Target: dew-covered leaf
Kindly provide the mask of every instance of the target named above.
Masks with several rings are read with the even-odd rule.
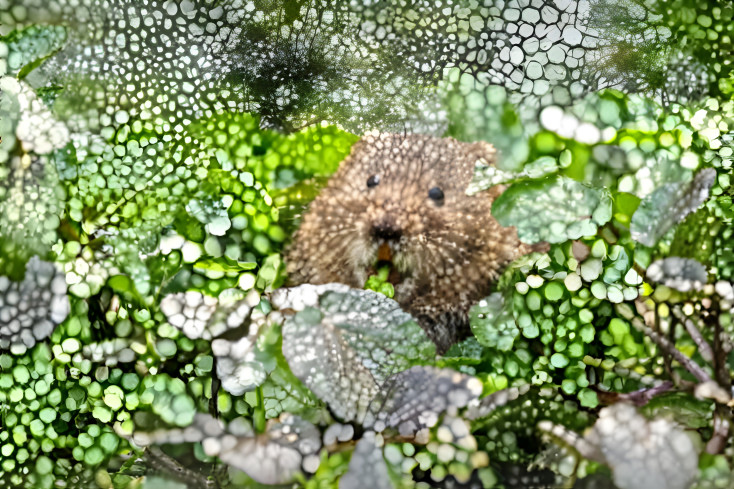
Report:
[[[388,427],[396,428],[407,437],[435,423],[443,412],[462,408],[481,393],[481,382],[470,376],[447,369],[410,365],[431,359],[435,350],[418,325],[392,300],[372,291],[359,290],[336,284],[319,286],[305,285],[281,291],[273,295],[273,304],[281,308],[299,311],[286,319],[283,328],[283,352],[294,374],[300,379],[344,421],[356,421],[380,431]]]
[[[294,353],[304,341],[319,341],[310,337],[318,334],[318,329],[312,326],[320,323],[329,330],[329,334],[351,349],[356,360],[367,368],[377,383],[382,383],[390,374],[404,370],[414,364],[432,360],[435,354],[435,347],[411,315],[402,310],[397,302],[373,291],[354,289],[338,284],[317,285],[304,285],[289,289],[281,289],[273,294],[272,304],[280,309],[291,309],[298,312],[286,321],[283,328],[284,344],[283,350],[291,365],[298,355]]]
[[[278,363],[276,367],[268,376],[264,383],[260,386],[266,418],[275,418],[286,412],[306,416],[312,413],[319,411],[323,408],[323,404],[291,371],[286,361],[278,351],[275,356]],[[250,391],[249,395],[255,394]]]
[[[63,123],[59,122],[28,85],[9,77],[1,77],[0,82],[0,138],[0,214],[0,243],[3,247],[3,252],[0,256],[0,273],[20,277],[25,261],[35,254],[45,256],[57,240],[57,231],[63,214],[65,193],[59,182],[59,178],[51,154],[69,141],[69,131]]]
[[[349,465],[348,472],[341,477],[339,483],[339,489],[393,489],[394,486],[389,477],[387,465],[383,457],[382,447],[377,445],[378,441],[382,441],[381,437],[372,431],[367,431],[357,443],[354,449]]]
[[[36,255],[28,261],[24,279],[20,282],[15,282],[4,276],[0,276],[0,349],[9,349],[14,353],[21,354],[51,334],[55,326],[65,320],[70,310],[66,284],[64,276],[54,263],[41,261]]]
[[[717,174],[714,169],[707,168],[702,170],[689,182],[668,183],[660,187],[642,200],[639,207],[632,217],[630,228],[633,239],[647,246],[654,246],[661,237],[671,228],[696,209],[708,198],[709,190],[713,184]]]
[[[598,227],[609,221],[612,215],[612,201],[610,193],[606,189],[591,187],[571,179],[558,176],[536,181],[519,182],[509,187],[493,204],[492,215],[504,226],[515,226],[522,241],[528,243],[544,242],[559,243],[567,240],[595,234]]]
[[[514,172],[506,171],[491,165],[477,165],[473,178],[467,189],[467,194],[473,194],[490,188],[495,185],[511,183],[523,179],[535,179],[542,178],[552,173],[556,172],[559,168],[555,158],[548,156],[544,156],[526,164],[520,172]]]
[[[466,418],[471,420],[478,419],[488,416],[496,409],[508,403],[517,399],[528,392],[531,387],[529,383],[518,387],[512,387],[495,392],[471,404],[465,415]]]
[[[318,452],[321,447],[321,434],[314,425],[296,416],[285,414],[279,418],[269,420],[265,433],[257,434],[248,420],[238,417],[225,426],[218,420],[207,414],[198,413],[190,426],[177,429],[164,428],[149,432],[135,432],[132,437],[136,444],[144,446],[167,443],[200,442],[207,456],[218,457],[225,463],[244,472],[260,484],[285,484],[291,482],[296,475],[304,471],[313,473],[319,466]]]
[[[584,456],[608,465],[612,469],[615,485],[621,489],[688,489],[698,473],[698,451],[690,435],[673,422],[663,418],[650,420],[639,414],[633,406],[625,403],[617,403],[600,411],[598,419],[589,433],[582,439],[560,427],[548,422],[542,422],[539,426],[541,430],[549,432],[575,447]]]
[[[313,473],[318,468],[319,462],[318,452],[321,446],[320,432],[314,425],[296,416],[285,414],[279,418],[270,421],[265,433],[256,436],[249,430],[246,422],[241,418],[240,426],[235,427],[230,423],[227,435],[218,440],[210,438],[202,442],[204,449],[208,456],[217,456],[224,462],[243,471],[255,480],[264,484],[282,484],[292,481],[295,475],[303,471]]]
[[[660,283],[668,287],[673,288],[682,292],[687,292],[691,290],[700,290],[706,283],[708,278],[706,268],[699,262],[693,259],[682,258],[678,257],[668,257],[654,262],[649,266],[646,272],[647,278],[654,282]]]
[[[21,79],[41,63],[49,56],[53,54],[61,48],[66,40],[66,28],[61,25],[32,25],[23,29],[14,31],[5,36],[0,38],[0,75],[13,75]]]
[[[380,431],[387,427],[396,428],[401,435],[408,437],[425,428],[433,427],[438,421],[440,416],[445,413],[456,415],[459,410],[478,398],[482,391],[482,382],[477,378],[448,369],[425,366],[416,366],[391,376],[381,388],[377,397],[370,407],[371,413],[363,423]]]
[[[509,351],[520,332],[513,316],[512,308],[506,305],[503,295],[499,292],[495,292],[488,297],[481,300],[471,308],[469,313],[471,329],[477,340],[481,345],[505,351]]]
[[[260,296],[253,288],[248,294],[232,289],[223,291],[217,299],[194,291],[168,295],[161,302],[161,310],[166,316],[170,324],[182,331],[186,336],[192,339],[201,338],[211,340],[212,352],[217,360],[216,364],[217,376],[222,382],[223,389],[234,395],[240,395],[262,384],[268,375],[276,366],[276,361],[270,349],[277,340],[271,321],[260,311],[253,313],[253,309],[260,301]],[[220,337],[226,333],[239,328],[243,328],[243,335],[235,339]]]
[[[363,420],[368,412],[369,405],[379,391],[379,385],[366,365],[361,362],[358,355],[341,335],[339,329],[334,325],[324,321],[324,317],[318,309],[308,307],[286,321],[283,327],[283,353],[288,362],[293,373],[299,379],[322,400],[328,404],[336,416],[345,421]]]

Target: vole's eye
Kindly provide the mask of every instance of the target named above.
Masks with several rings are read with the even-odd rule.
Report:
[[[444,199],[444,194],[440,187],[432,187],[428,192],[428,197],[438,204],[442,204]]]
[[[368,178],[366,183],[368,188],[372,188],[376,186],[380,183],[380,179],[379,175],[373,175]]]

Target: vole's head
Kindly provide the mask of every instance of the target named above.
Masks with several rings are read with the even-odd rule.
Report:
[[[490,212],[493,193],[483,193],[472,196],[465,194],[477,163],[492,164],[495,156],[493,147],[486,143],[463,143],[447,138],[441,139],[420,135],[382,134],[367,135],[353,146],[351,153],[323,191],[312,203],[295,238],[288,257],[288,270],[291,280],[296,283],[321,283],[337,281],[361,288],[368,276],[383,262],[391,264],[392,272],[389,279],[396,287],[396,299],[400,301],[414,295],[419,287],[430,287],[436,278],[460,275],[460,269],[472,261],[475,253],[481,246],[482,229],[492,229]]]

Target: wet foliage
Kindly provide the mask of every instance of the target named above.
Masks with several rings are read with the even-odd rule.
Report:
[[[252,1],[0,0],[0,486],[14,488],[308,487],[433,487],[724,488],[734,484],[732,413],[734,270],[732,15],[732,2],[597,0],[588,1]],[[441,355],[412,316],[399,308],[385,268],[367,280],[365,291],[338,284],[285,287],[284,252],[304,210],[363,133],[374,130],[491,142],[500,152],[496,167],[479,161],[468,194],[506,185],[491,212],[504,226],[515,226],[522,242],[549,244],[507,266],[492,292],[470,309],[471,335]]]

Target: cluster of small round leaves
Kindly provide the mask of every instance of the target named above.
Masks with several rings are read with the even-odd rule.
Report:
[[[252,308],[260,302],[260,295],[254,290],[244,299],[235,301],[233,295],[223,294],[219,299],[193,291],[169,295],[162,299],[160,304],[161,310],[167,317],[170,324],[179,329],[188,337],[192,339],[197,339],[201,338],[210,340],[242,325],[252,312]]]
[[[63,244],[59,243],[52,248],[57,254],[56,262],[63,265],[66,281],[71,295],[85,299],[98,293],[111,275],[115,275],[118,271],[114,268],[106,268],[98,256],[90,246],[82,246],[79,241],[68,241]]]
[[[25,82],[19,81],[11,77],[1,77],[0,83],[3,93],[3,117],[10,117],[10,126],[3,127],[4,142],[0,160],[7,165],[9,161],[10,152],[14,150],[15,156],[20,157],[24,154],[43,155],[48,155],[54,150],[61,148],[69,142],[70,132],[65,123],[61,121],[57,117]]]
[[[518,392],[511,388],[504,399],[499,399],[488,409],[481,411],[482,417],[476,418],[472,424],[479,449],[488,452],[491,461],[521,463],[534,459],[542,447],[535,426],[540,420],[548,420],[572,430],[582,430],[593,424],[593,418],[588,412],[579,410],[579,406],[574,402],[565,400],[563,396],[549,388],[533,388],[528,391],[523,388]]]
[[[734,475],[726,459],[727,455],[721,454],[714,456],[708,457],[704,455],[701,460],[699,476],[692,486],[692,489],[715,489],[730,486],[734,483]]]
[[[488,83],[479,83],[476,77],[457,68],[451,68],[439,85],[442,107],[446,110],[449,123],[446,134],[461,141],[491,141],[503,157],[496,163],[499,168],[516,171],[526,160],[530,154],[529,136],[538,129],[537,117],[521,117],[519,108],[509,101],[515,99],[513,92],[502,86]],[[501,139],[496,136],[502,134]]]
[[[103,393],[101,384],[82,373],[89,372],[91,365],[70,368],[67,374],[52,363],[52,353],[46,344],[40,344],[23,356],[3,354],[0,358],[0,365],[3,371],[0,375],[0,401],[6,409],[4,417],[4,428],[0,437],[0,477],[6,487],[32,487],[45,488],[58,487],[55,481],[67,479],[69,469],[75,466],[75,460],[81,463],[74,471],[84,472],[84,467],[92,468],[100,465],[119,453],[126,446],[110,427],[94,424],[90,415],[96,399],[107,398],[113,394],[107,388]],[[54,458],[58,450],[69,451],[72,458],[49,465],[49,458]],[[97,378],[107,379],[120,378],[123,373],[111,373],[106,377],[98,370]],[[96,416],[97,407],[91,415]]]
[[[406,446],[401,450],[396,450],[397,446],[393,445],[385,450],[385,457],[392,467],[399,467],[405,472],[412,473],[414,478],[433,484],[455,482],[463,487],[482,487],[487,478],[491,476],[491,471],[488,467],[489,458],[486,452],[478,449],[476,438],[471,433],[471,427],[466,420],[451,416],[445,416],[441,423],[432,431],[429,441],[423,446],[412,446],[416,453],[406,456]]]
[[[725,129],[732,125],[732,103],[709,98],[690,106],[675,105],[668,107],[642,95],[607,90],[591,94],[571,105],[563,106],[550,106],[542,109],[539,116],[540,130],[523,129],[529,138],[515,153],[528,154],[527,172],[535,174],[534,178],[548,172],[560,172],[577,180],[588,182],[597,187],[604,185],[611,190],[616,198],[631,199],[630,193],[642,199],[665,184],[690,181],[694,171],[703,166],[716,168],[717,174],[712,190],[713,196],[725,192],[729,185],[729,174],[731,170],[731,151]],[[478,176],[488,183],[502,176],[484,170]],[[518,163],[513,160],[506,166],[500,161],[502,168],[517,170]],[[554,166],[551,161],[541,164],[547,156],[556,162]],[[524,171],[514,177],[523,176]]]
[[[588,387],[598,381],[606,384],[611,373],[608,369],[599,379],[589,373],[589,366],[601,367],[601,359],[629,359],[645,353],[644,343],[630,334],[631,328],[626,319],[620,318],[611,305],[629,302],[637,298],[642,280],[632,267],[631,256],[626,248],[617,244],[609,246],[602,238],[589,243],[570,242],[552,247],[547,254],[528,255],[512,264],[501,281],[508,297],[497,292],[480,302],[470,310],[470,323],[477,341],[491,352],[489,375],[495,387],[527,383],[541,385],[546,383],[557,384],[568,394],[576,394],[584,405],[597,405],[596,394]]]
[[[79,461],[83,461],[87,466],[94,467],[98,466],[112,455],[116,453],[121,441],[119,437],[110,427],[94,424],[90,424],[85,431],[81,432],[77,439],[77,444],[73,449],[72,454],[74,458]]]
[[[734,226],[730,225],[722,229],[720,233],[716,237],[713,243],[712,248],[713,252],[711,253],[712,261],[720,277],[727,280],[734,280],[734,251],[725,245],[734,239]]]
[[[0,349],[9,349],[16,354],[21,354],[51,334],[55,326],[65,320],[70,310],[64,278],[54,263],[45,262],[34,256],[27,264],[25,276],[21,282],[13,281],[5,276],[0,276]]]
[[[575,447],[584,457],[604,463],[612,469],[615,485],[622,489],[634,489],[645,487],[660,489],[684,489],[690,487],[698,473],[698,455],[696,446],[690,435],[670,421],[662,418],[650,420],[639,414],[633,406],[625,403],[619,403],[599,411],[599,417],[593,427],[583,439],[548,421],[543,421],[538,425],[541,430],[548,432]]]

